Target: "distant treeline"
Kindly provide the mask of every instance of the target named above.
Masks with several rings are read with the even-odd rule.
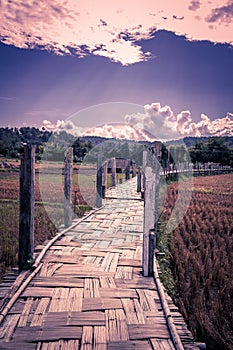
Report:
[[[105,141],[114,142],[114,139],[108,139],[97,136],[86,136],[78,137],[70,134],[65,131],[55,132],[48,131],[44,128],[40,129],[33,127],[9,128],[0,128],[0,157],[19,159],[23,151],[23,143],[31,143],[36,145],[36,159],[39,160],[46,155],[46,160],[53,160],[62,161],[68,144],[74,148],[74,161],[78,162],[82,161],[89,151],[99,144]],[[222,165],[229,165],[233,167],[233,137],[186,137],[181,140],[169,141],[162,145],[162,157],[161,161],[164,166],[169,162],[174,162],[173,157],[168,155],[175,153],[179,155],[175,160],[186,161],[183,157],[186,148],[189,152],[190,159],[192,163],[218,163]],[[120,143],[118,139],[117,147],[113,147],[112,151],[120,153],[116,156],[119,157],[125,153],[123,151],[126,146],[127,140]],[[144,145],[142,144],[153,145],[149,142],[137,142],[131,141],[129,147],[136,150],[136,144]]]

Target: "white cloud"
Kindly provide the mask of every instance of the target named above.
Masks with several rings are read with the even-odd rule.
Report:
[[[187,110],[186,111],[182,111],[177,115],[174,114],[170,106],[163,106],[159,103],[152,103],[144,106],[144,113],[136,113],[125,116],[125,124],[107,124],[90,128],[83,128],[76,125],[72,119],[65,120],[57,120],[56,125],[47,120],[43,120],[43,125],[47,130],[54,131],[59,131],[64,130],[78,137],[86,135],[100,136],[108,138],[112,138],[136,140],[165,140],[176,139],[187,136],[194,136],[198,137],[203,136],[233,136],[233,114],[228,112],[226,117],[212,120],[204,114],[201,115],[200,121],[196,122],[193,122],[191,112]]]
[[[146,60],[150,57],[150,52],[143,52],[138,41],[150,39],[159,30],[170,30],[180,35],[184,35],[190,40],[207,40],[222,43],[232,43],[233,21],[233,2],[225,0],[195,1],[179,0],[179,2],[168,0],[148,0],[132,2],[121,0],[114,2],[106,0],[92,1],[64,0],[60,1],[56,0],[39,1],[24,0],[14,1],[0,0],[0,38],[2,42],[22,48],[39,48],[54,52],[59,55],[72,54],[82,57],[92,54],[106,57],[113,61],[126,65]]]
[[[191,112],[188,110],[182,111],[177,115],[174,114],[170,106],[161,107],[160,103],[154,103],[145,105],[145,114],[139,113],[125,116],[125,121],[131,125],[136,127],[140,127],[145,130],[149,131],[155,138],[163,140],[188,136],[233,136],[233,113],[228,113],[226,117],[222,118],[218,118],[212,121],[208,116],[201,114],[201,120],[197,122],[193,122]]]
[[[46,119],[42,121],[42,127],[44,127],[49,131],[66,131],[71,134],[78,137],[78,136],[82,136],[86,130],[86,129],[81,127],[77,127],[71,120],[63,121],[65,120],[57,120],[57,122],[56,123],[52,123],[52,122]]]

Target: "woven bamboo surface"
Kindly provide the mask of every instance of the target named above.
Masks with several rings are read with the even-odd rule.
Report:
[[[21,294],[4,319],[0,326],[0,349],[75,350],[119,350],[147,350],[156,349],[171,350],[175,349],[170,333],[153,277],[142,277],[142,261],[143,203],[136,191],[136,182],[135,178],[107,191],[107,197],[103,207],[97,211],[71,229],[51,246],[43,258],[41,268]],[[185,349],[198,349],[181,316],[169,297],[166,295],[167,300],[178,334]],[[11,274],[0,287],[0,300],[4,299],[14,278]]]

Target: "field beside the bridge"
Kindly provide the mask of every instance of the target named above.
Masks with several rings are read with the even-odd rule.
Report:
[[[233,277],[232,273],[233,267],[233,230],[232,226],[233,212],[232,204],[233,200],[233,174],[195,178],[192,199],[186,214],[177,228],[168,236],[169,260],[170,266],[175,282],[176,301],[190,327],[199,340],[205,341],[209,345],[209,349],[230,350],[233,346],[232,326],[233,322]],[[2,171],[0,177],[0,275],[8,268],[17,264],[19,198],[19,173],[15,171]],[[51,216],[56,219],[57,224],[62,222],[63,214],[61,190],[61,183],[51,173],[46,179],[50,193],[50,203],[43,203],[40,192],[39,177],[37,173],[35,191],[35,245],[42,243],[47,239],[52,238],[57,231],[56,226],[50,220]],[[161,221],[167,222],[177,199],[177,184],[173,183],[168,186],[166,203]],[[74,176],[74,187],[77,191],[77,201],[79,205],[79,216],[88,208],[77,186],[77,180]],[[87,185],[87,193],[93,191],[93,185],[91,190]],[[94,178],[90,181],[94,183]]]
[[[17,266],[18,252],[19,210],[19,171],[1,171],[0,174],[0,281],[2,275],[8,268]],[[63,191],[61,182],[57,175],[48,174],[46,177],[46,181],[43,182],[44,188],[44,194],[40,192],[41,186],[38,172],[36,173],[35,180],[35,246],[41,244],[55,235],[59,226],[63,223]],[[77,180],[74,179],[74,189],[77,190],[77,203],[76,212],[78,217],[82,216],[85,211],[89,209],[80,193],[77,184]],[[72,197],[72,204],[74,201],[74,191]],[[87,188],[87,193],[90,192]]]
[[[48,239],[51,239],[56,233],[60,225],[63,224],[63,186],[62,163],[49,163],[49,165],[36,163],[35,167],[36,171],[35,182],[35,246],[42,243]],[[0,170],[0,280],[4,272],[9,268],[17,265],[18,253],[19,202],[19,162],[7,162],[12,165],[10,170]],[[96,169],[89,165],[74,165],[72,203],[74,204],[76,195],[76,213],[73,214],[74,218],[80,217],[95,204]],[[107,180],[107,186],[111,185],[111,175],[109,174]],[[122,174],[117,174],[117,182],[125,176]]]
[[[176,301],[190,327],[196,336],[208,344],[208,349],[229,350],[233,348],[233,335],[232,331],[233,317],[233,308],[232,304],[233,296],[233,229],[232,225],[233,217],[233,174],[199,177],[194,179],[194,188],[190,205],[183,219],[177,228],[167,237],[170,267],[175,283]],[[177,184],[171,184],[168,188],[167,199],[162,221],[167,221],[176,201],[177,195]]]

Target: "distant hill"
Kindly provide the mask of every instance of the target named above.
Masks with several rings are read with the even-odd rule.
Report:
[[[164,142],[165,145],[171,145],[169,144],[176,145],[180,145],[185,144],[187,148],[194,147],[197,142],[205,142],[210,139],[214,139],[214,138],[223,140],[227,147],[232,148],[233,148],[233,136],[225,137],[218,137],[214,136],[216,137],[185,137],[181,139]],[[116,140],[114,139],[106,138],[98,136],[81,136],[83,137],[79,137],[80,141],[85,142],[90,142],[94,145],[93,146],[105,141],[110,140]],[[146,144],[151,144],[154,142],[142,141],[138,141],[139,143]],[[130,142],[134,142],[131,139]]]
[[[43,128],[41,130],[34,127],[24,127],[20,128],[0,128],[0,158],[19,158],[23,150],[23,143],[31,143],[36,145],[36,159],[40,160],[47,145],[50,145],[47,151],[48,160],[56,156],[56,160],[60,160],[64,159],[64,154],[68,145],[74,147],[74,162],[82,161],[92,148],[101,143],[107,141],[112,142],[116,141],[115,150],[118,154],[122,150],[116,145],[119,145],[119,141],[130,144],[131,149],[137,149],[136,144],[145,145],[150,145],[154,142],[143,141],[123,140],[119,140],[112,138],[106,138],[98,136],[88,136],[76,137],[64,131],[56,132],[49,132]],[[186,137],[182,139],[164,142],[164,146],[168,147],[172,146],[176,148],[182,148],[184,144],[188,148],[193,161],[199,160],[200,162],[211,161],[215,161],[209,159],[214,159],[218,162],[226,164],[233,164],[233,136],[228,137]],[[163,156],[167,152],[163,152]]]

